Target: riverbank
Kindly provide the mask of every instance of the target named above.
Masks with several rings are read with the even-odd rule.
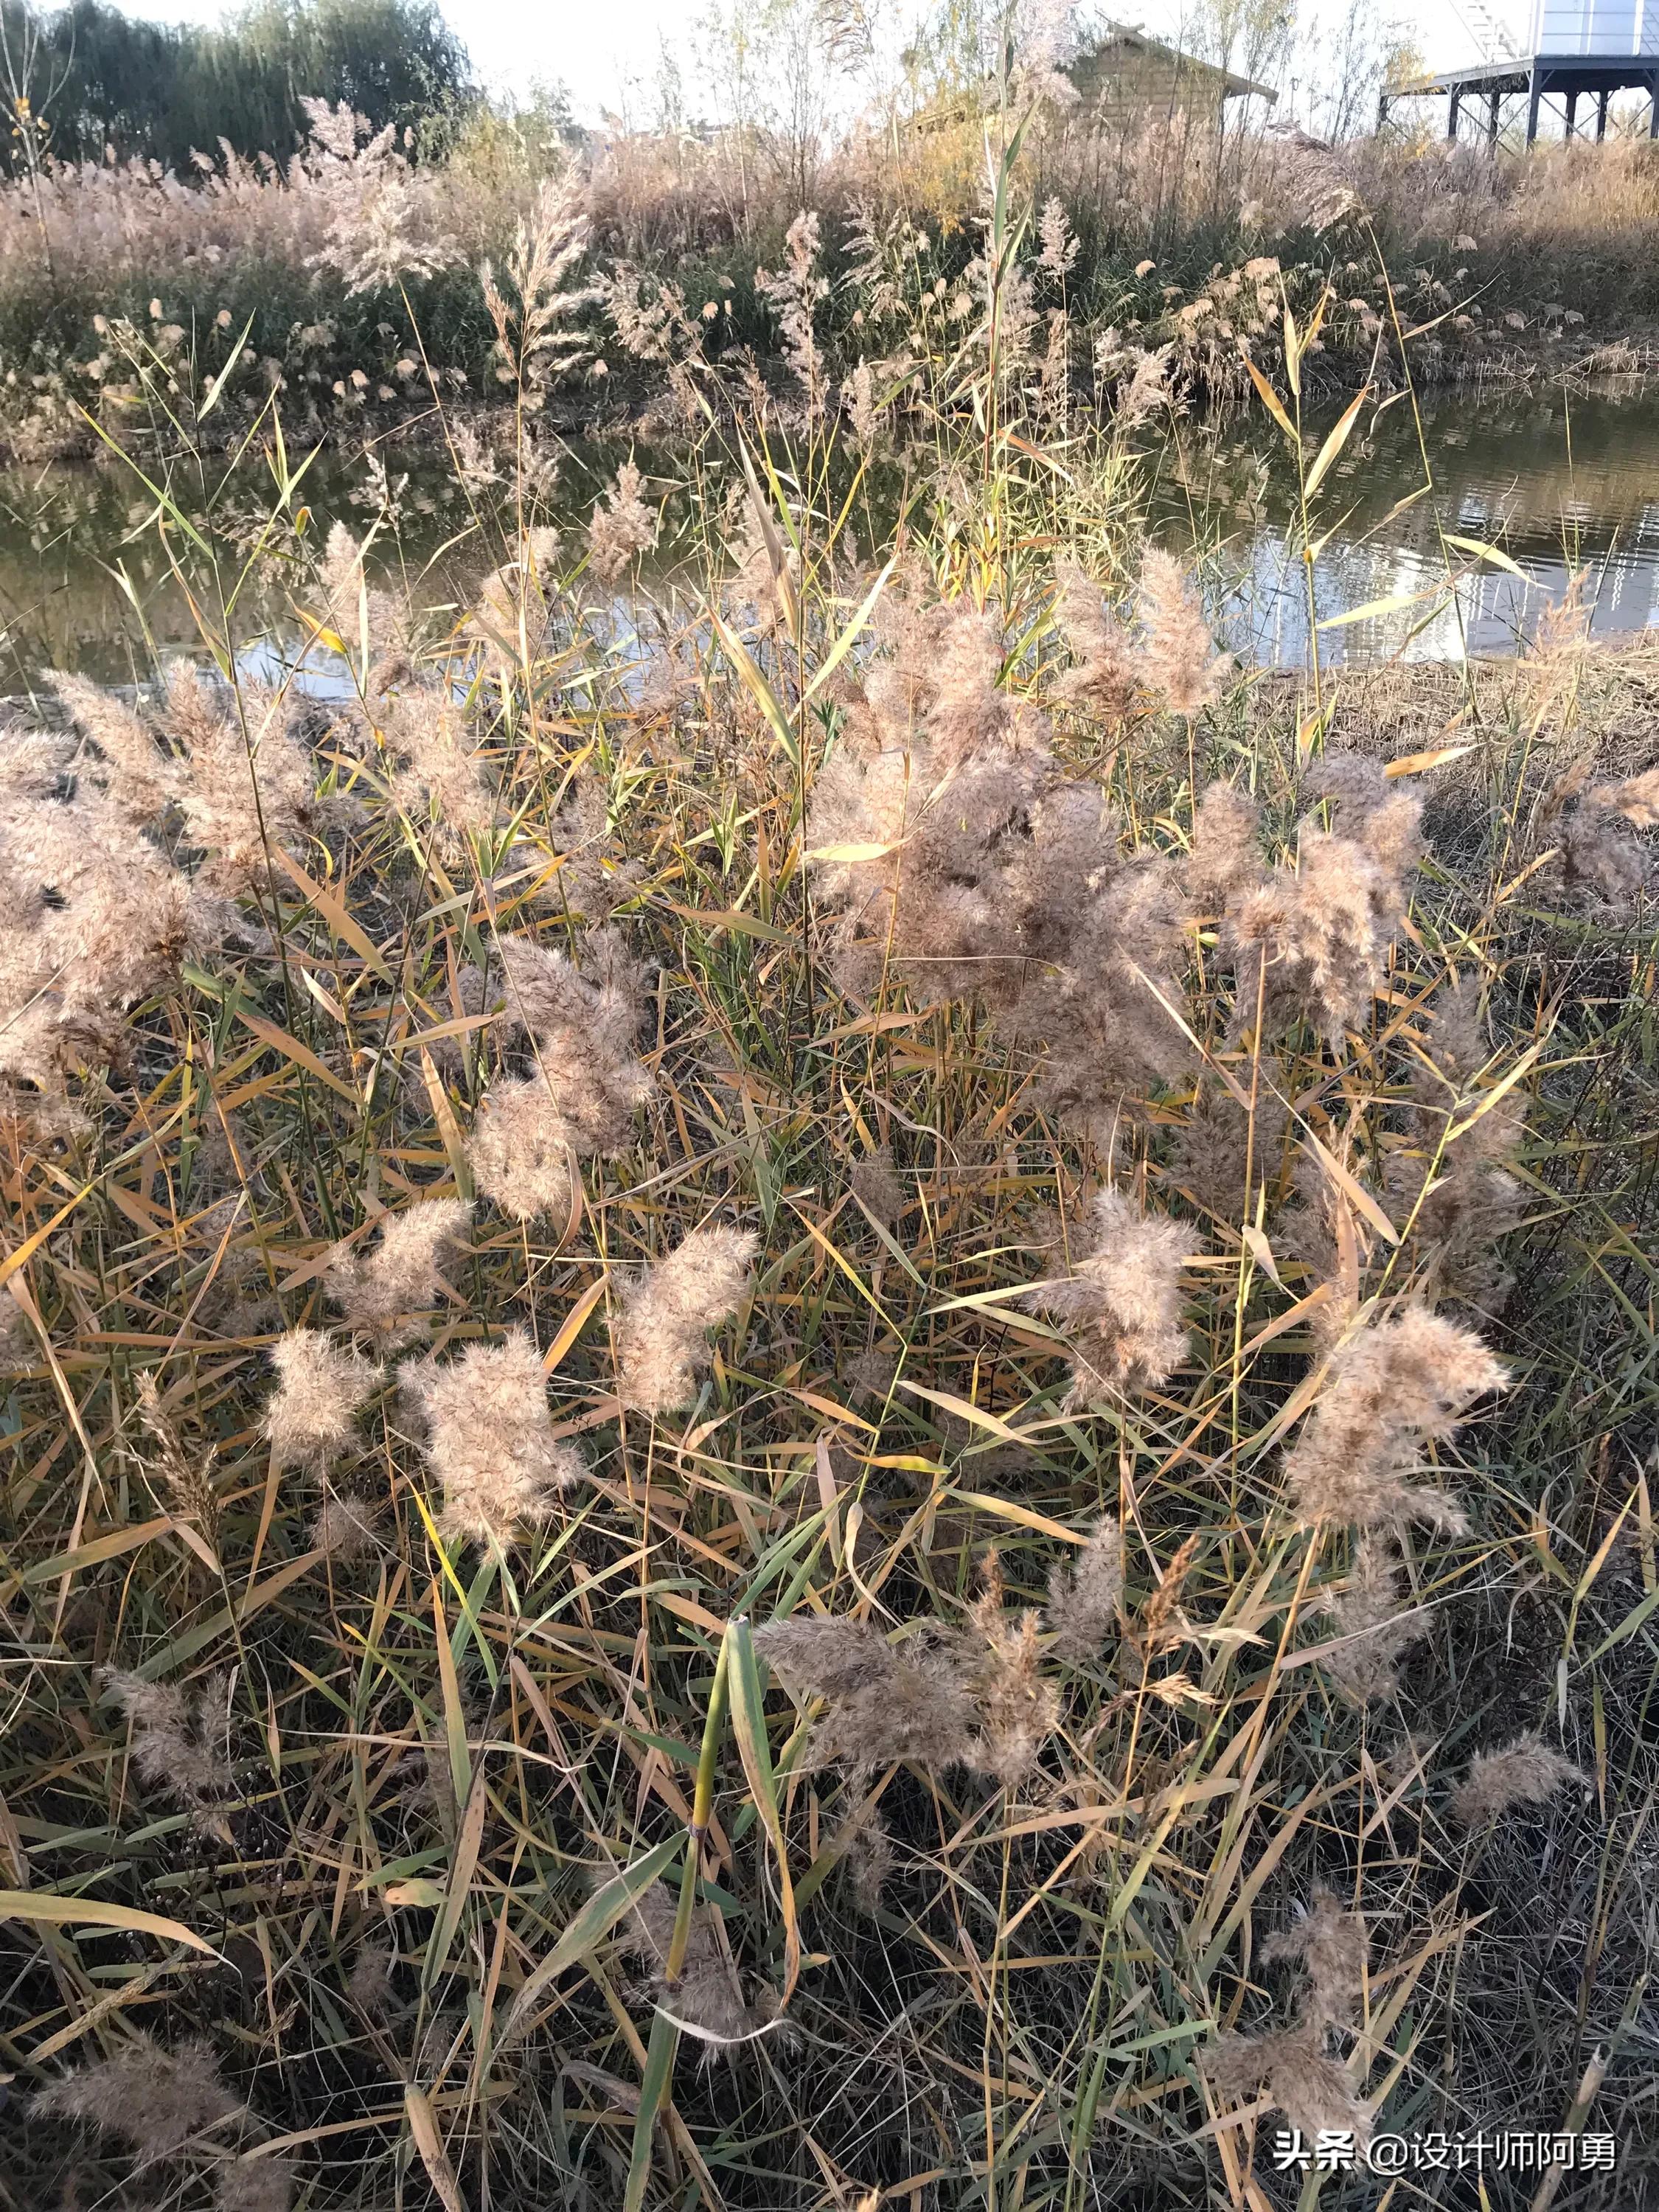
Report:
[[[638,485],[615,483],[597,534],[538,538],[539,480],[476,491],[499,564],[454,605],[423,605],[303,516],[303,481],[251,507],[171,526],[206,660],[239,676],[217,552],[242,545],[354,674],[335,702],[175,678],[145,721],[83,684],[7,757],[13,895],[0,973],[10,1326],[1,1330],[0,1594],[20,1659],[0,1777],[15,1859],[0,2016],[15,2085],[7,2173],[21,2202],[114,2199],[130,2180],[228,2208],[382,2207],[414,2173],[450,2203],[717,2203],[743,2212],[856,2204],[1267,2203],[1276,2127],[1426,2142],[1492,2113],[1614,2149],[1604,2212],[1651,2194],[1645,1831],[1656,1781],[1651,1702],[1654,801],[1659,651],[1600,653],[1565,619],[1516,663],[1264,676],[1218,653],[1185,568],[1079,494],[1081,440],[1024,412],[939,456],[939,492],[873,546],[853,545],[814,430],[690,510],[696,605],[667,591],[623,639],[593,618],[647,557]],[[138,1973],[143,2032],[112,2027],[107,1988]],[[976,421],[1006,393],[986,347]],[[1328,471],[1316,529],[1348,495]]]
[[[866,425],[915,411],[918,363],[969,351],[994,302],[1005,378],[1021,379],[1054,420],[1080,406],[1139,420],[1162,409],[1221,409],[1251,394],[1244,355],[1271,379],[1282,365],[1285,314],[1319,331],[1303,362],[1310,392],[1395,387],[1407,347],[1418,384],[1605,373],[1650,362],[1659,349],[1659,282],[1650,246],[1659,221],[1659,152],[1644,143],[1541,150],[1524,162],[1430,144],[1316,147],[1243,136],[1209,152],[1188,125],[1178,144],[1151,127],[1103,143],[1054,123],[1025,134],[1010,178],[1027,211],[991,241],[980,218],[975,163],[931,140],[895,162],[853,141],[822,167],[805,211],[778,184],[732,214],[714,148],[690,146],[665,167],[659,149],[617,139],[549,175],[546,152],[499,138],[424,164],[324,110],[309,143],[283,166],[212,161],[188,182],[138,165],[56,166],[0,187],[0,450],[20,463],[91,453],[102,435],[164,447],[185,420],[196,446],[229,444],[275,394],[295,435],[436,436],[435,406],[481,409],[477,435],[494,441],[492,397],[567,434],[623,434],[771,394],[777,410],[801,403]],[[527,316],[544,342],[526,349]]]

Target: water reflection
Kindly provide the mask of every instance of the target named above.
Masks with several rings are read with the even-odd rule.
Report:
[[[1314,619],[1322,624],[1376,602],[1393,602],[1388,611],[1321,630],[1322,659],[1451,659],[1511,654],[1534,631],[1542,611],[1565,597],[1576,574],[1592,635],[1603,640],[1659,626],[1659,391],[1574,392],[1559,390],[1516,398],[1450,394],[1424,408],[1421,441],[1408,404],[1395,404],[1352,439],[1332,472],[1316,527],[1337,526],[1315,567]],[[1233,489],[1228,526],[1217,540],[1217,614],[1234,648],[1254,661],[1299,666],[1309,657],[1310,612],[1287,466],[1254,434],[1183,446],[1156,497],[1180,529],[1209,493]],[[1474,556],[1473,544],[1494,545],[1522,574]]]
[[[1440,659],[1512,653],[1579,570],[1592,633],[1603,639],[1659,626],[1659,387],[1583,393],[1446,394],[1425,405],[1419,427],[1408,402],[1364,417],[1330,474],[1317,523],[1330,534],[1316,568],[1314,621],[1328,625],[1356,609],[1388,602],[1386,611],[1320,631],[1322,659]],[[111,464],[0,471],[0,692],[26,692],[49,665],[70,665],[108,683],[142,681],[159,657],[198,646],[191,602],[154,524],[154,505],[125,468]],[[1280,445],[1254,419],[1224,430],[1185,422],[1146,455],[1156,528],[1176,551],[1201,554],[1217,624],[1243,659],[1275,665],[1304,665],[1311,637],[1307,584],[1294,528],[1293,480]],[[495,524],[475,511],[441,456],[398,459],[396,526],[382,526],[374,563],[430,607],[461,607],[475,581],[507,553]],[[299,645],[295,609],[312,603],[305,544],[319,550],[331,520],[368,526],[374,489],[359,454],[323,453],[307,473],[307,536],[296,554],[293,533],[240,590],[236,623],[250,672],[278,677]],[[260,535],[270,497],[261,470],[216,497],[214,542],[228,586]],[[595,496],[617,467],[617,450],[574,448],[562,477],[562,522],[574,557]],[[684,492],[671,495],[658,575],[674,576],[685,544]],[[346,671],[313,648],[303,680],[324,692],[349,688]],[[1480,562],[1452,538],[1497,546],[1514,568]],[[654,463],[659,489],[681,476],[672,453]],[[872,485],[870,528],[890,522]]]

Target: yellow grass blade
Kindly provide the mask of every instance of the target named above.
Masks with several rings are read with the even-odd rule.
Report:
[[[456,2175],[440,2135],[430,2100],[424,2090],[411,2083],[405,2090],[404,2109],[412,2140],[428,2179],[446,2212],[468,2212]]]
[[[1340,455],[1360,412],[1370,396],[1369,387],[1364,387],[1355,396],[1326,439],[1308,472],[1304,488],[1306,497],[1311,499],[1331,467]]]
[[[36,1891],[0,1891],[0,1918],[56,1926],[92,1926],[153,1936],[164,1942],[181,1944],[216,1960],[223,1956],[213,1945],[179,1922],[142,1910],[91,1899],[77,1899]]]

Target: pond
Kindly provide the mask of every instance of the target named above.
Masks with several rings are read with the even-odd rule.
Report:
[[[1601,639],[1659,627],[1659,386],[1579,392],[1557,386],[1485,396],[1465,390],[1363,410],[1322,492],[1314,527],[1328,535],[1315,567],[1315,608],[1322,661],[1510,654],[1573,583]],[[139,681],[161,655],[198,647],[190,588],[200,589],[199,562],[175,529],[173,558],[154,526],[155,501],[124,465],[112,462],[0,471],[0,694],[25,695],[46,667],[66,665],[111,684]],[[1310,619],[1291,467],[1272,427],[1254,418],[1221,428],[1187,420],[1148,440],[1142,459],[1155,532],[1166,544],[1200,562],[1217,629],[1244,660],[1299,666],[1310,657]],[[451,604],[505,551],[499,535],[437,455],[391,456],[394,513],[380,526],[378,558],[428,605]],[[220,592],[235,595],[235,627],[252,668],[275,666],[299,633],[295,609],[314,603],[301,562],[263,563],[245,584],[237,580],[271,502],[270,484],[250,465],[213,495]],[[318,546],[336,518],[366,529],[382,494],[361,456],[324,451],[304,477],[309,539]],[[561,478],[560,501],[574,546],[593,501],[626,449],[573,447]],[[657,575],[671,578],[687,556],[687,501],[671,497]],[[678,473],[667,454],[655,457],[656,489]],[[206,484],[184,507],[198,514],[208,505]]]
[[[1592,635],[1604,640],[1659,626],[1659,386],[1587,392],[1556,387],[1484,397],[1462,390],[1424,401],[1419,422],[1408,398],[1362,415],[1321,492],[1312,530],[1331,534],[1314,568],[1321,660],[1481,658],[1514,653],[1550,605],[1575,585]],[[1194,516],[1206,516],[1223,578],[1216,599],[1222,627],[1242,657],[1262,665],[1301,665],[1308,659],[1310,611],[1290,470],[1284,454],[1254,428],[1249,434],[1176,438],[1167,447],[1154,504],[1191,539]],[[1382,602],[1386,611],[1345,619]]]

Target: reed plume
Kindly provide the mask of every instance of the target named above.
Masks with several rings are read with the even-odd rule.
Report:
[[[1067,1408],[1122,1403],[1127,1397],[1163,1388],[1187,1353],[1188,1338],[1181,1322],[1181,1267],[1189,1233],[1172,1220],[1140,1216],[1121,1193],[1109,1190],[1097,1196],[1091,1209],[1089,1248],[1075,1261],[1070,1277],[1042,1284],[1024,1296],[1027,1309],[1056,1320],[1068,1332],[1074,1354]]]
[[[271,848],[294,849],[325,823],[330,811],[317,798],[317,773],[312,757],[292,728],[289,695],[244,684],[234,693],[216,690],[195,664],[179,659],[167,670],[161,723],[179,762],[175,797],[185,840],[204,854],[197,880],[208,888],[229,897],[269,886]]]
[[[228,1844],[232,1839],[227,1813],[238,1795],[228,1754],[230,1678],[219,1673],[208,1677],[191,1697],[176,1685],[149,1682],[137,1674],[110,1669],[104,1677],[106,1691],[118,1703],[131,1727],[132,1759],[143,1780],[185,1807],[194,1827]]]
[[[575,1448],[555,1437],[541,1358],[526,1331],[514,1328],[498,1346],[471,1345],[453,1361],[421,1365],[407,1375],[408,1386],[428,1426],[424,1454],[444,1492],[439,1529],[448,1540],[507,1548],[525,1526],[537,1526],[553,1516],[557,1495],[583,1478],[586,1470]]]
[[[379,1242],[367,1256],[350,1244],[337,1245],[324,1273],[325,1285],[349,1326],[368,1336],[382,1352],[412,1343],[423,1333],[422,1318],[438,1292],[442,1255],[461,1240],[471,1220],[471,1204],[457,1199],[427,1199],[382,1218]]]
[[[645,481],[641,471],[631,459],[622,465],[613,486],[592,509],[587,536],[589,565],[603,584],[613,585],[636,556],[651,550],[658,537],[658,522],[640,496]]]
[[[1030,697],[1007,686],[1000,617],[963,599],[932,606],[910,600],[889,617],[891,653],[871,662],[850,687],[847,733],[815,785],[807,832],[825,903],[836,917],[833,963],[843,989],[867,995],[890,971],[929,1000],[976,997],[995,1010],[1003,1033],[1041,1054],[1039,1099],[1105,1149],[1119,1121],[1190,1061],[1182,1011],[1188,944],[1186,908],[1175,869],[1161,855],[1121,855],[1117,827],[1098,786],[1073,776],[1057,761],[1047,719]]]
[[[716,1915],[707,1905],[694,1907],[684,1955],[678,1977],[671,1982],[666,1972],[678,1903],[673,1891],[657,1882],[639,1897],[623,1929],[625,1946],[650,1968],[650,1993],[654,2003],[701,2042],[716,2046],[744,2041],[764,2023],[765,2015],[748,2002]]]
[[[1601,784],[1583,790],[1588,761],[1565,778],[1543,811],[1546,823],[1559,809],[1563,817],[1558,836],[1557,874],[1568,902],[1610,916],[1625,914],[1650,890],[1655,879],[1654,854],[1638,832],[1659,823],[1659,765],[1613,784]]]
[[[822,1696],[828,1705],[808,1744],[808,1757],[814,1765],[842,1765],[855,1772],[892,1761],[910,1761],[933,1773],[976,1763],[977,1708],[947,1653],[920,1639],[906,1650],[896,1651],[871,1624],[848,1619],[791,1619],[766,1624],[754,1631],[754,1646],[798,1700]]]
[[[158,823],[165,810],[176,798],[179,789],[179,763],[143,717],[123,699],[82,676],[53,669],[43,679],[56,693],[71,720],[92,743],[103,763],[103,780],[111,794],[136,823]]]
[[[1590,790],[1588,799],[1595,806],[1615,812],[1637,829],[1659,829],[1659,763],[1615,784],[1596,786]]]
[[[215,2212],[289,2212],[297,2185],[296,2171],[292,2162],[279,2153],[263,2156],[244,2154],[221,2164],[215,2177]]]
[[[1353,1334],[1332,1356],[1329,1378],[1285,1465],[1287,1492],[1304,1527],[1327,1522],[1365,1529],[1419,1520],[1454,1534],[1468,1526],[1461,1508],[1443,1489],[1417,1482],[1422,1445],[1455,1436],[1476,1400],[1508,1387],[1508,1374],[1474,1333],[1413,1302],[1390,1321],[1371,1322]]]
[[[137,2035],[125,2048],[50,2085],[36,2095],[35,2108],[70,2119],[84,2119],[130,2144],[139,2159],[147,2162],[173,2155],[195,2135],[223,2124],[244,2109],[222,2081],[217,2060],[205,2041],[191,2040],[169,2051],[146,2036]]]
[[[1192,1065],[1192,1047],[1182,1021],[1188,921],[1175,871],[1166,859],[1157,855],[1135,859],[1098,876],[1086,886],[1093,896],[1073,900],[1069,939],[1049,969],[1030,970],[998,1026],[1013,1041],[1042,1048],[1036,1098],[1110,1159],[1121,1129],[1142,1118],[1151,1094],[1184,1074]]]
[[[972,1674],[972,1692],[980,1723],[972,1763],[1008,1789],[1017,1787],[1037,1771],[1043,1747],[1058,1723],[1060,1703],[1056,1687],[1041,1674],[1037,1610],[1024,1609],[1011,1621],[1005,1610],[1003,1583],[997,1555],[991,1552],[984,1564],[984,1590],[969,1612],[971,1625],[983,1649]]]
[[[1352,2135],[1361,2150],[1370,2140],[1370,2121],[1347,2069],[1325,2051],[1320,2030],[1313,2022],[1255,2036],[1229,2033],[1206,2050],[1200,2063],[1212,2089],[1224,2102],[1240,2101],[1264,2093],[1288,2122],[1313,2142],[1323,2130]]]
[[[1085,1663],[1097,1657],[1117,1627],[1123,1587],[1122,1537],[1115,1522],[1103,1520],[1072,1560],[1057,1562],[1049,1577],[1046,1619],[1054,1634],[1053,1650],[1057,1657],[1073,1663]]]
[[[278,1387],[267,1403],[262,1426],[278,1468],[300,1465],[319,1468],[352,1447],[356,1412],[380,1381],[380,1370],[375,1364],[349,1348],[334,1345],[325,1332],[303,1327],[285,1333],[272,1349],[271,1358],[278,1376]]]
[[[550,1085],[539,1071],[525,1079],[502,1078],[491,1084],[466,1140],[466,1158],[477,1188],[514,1219],[527,1222],[544,1215],[561,1216],[569,1212],[578,1184],[572,1133]]]
[[[757,1240],[752,1232],[722,1224],[709,1224],[690,1232],[675,1249],[647,1269],[642,1278],[624,1293],[617,1333],[617,1393],[623,1406],[653,1416],[689,1405],[696,1395],[699,1377],[709,1365],[708,1332],[736,1312],[745,1294]]]
[[[574,778],[565,801],[550,823],[550,839],[561,854],[557,885],[568,914],[582,916],[599,925],[635,896],[649,872],[643,860],[624,854],[611,825],[606,791],[599,779],[584,774]]]
[[[1472,975],[1445,992],[1436,1004],[1425,1054],[1413,1071],[1407,1145],[1388,1154],[1383,1187],[1394,1218],[1409,1224],[1419,1274],[1428,1294],[1440,1300],[1459,1299],[1489,1313],[1501,1312],[1513,1284],[1499,1253],[1503,1240],[1520,1224],[1525,1189],[1509,1165],[1527,1136],[1527,1103],[1514,1088],[1492,1103],[1474,1085],[1490,1056],[1480,1018],[1479,978]]]
[[[393,802],[424,827],[439,856],[450,866],[459,866],[477,843],[488,838],[495,824],[500,802],[483,749],[476,744],[461,705],[440,684],[409,685],[403,688],[381,712],[382,733],[386,747],[398,760],[390,784]]]
[[[836,969],[846,989],[867,991],[891,960],[933,998],[1006,992],[1020,977],[1002,905],[1004,870],[1023,837],[1022,817],[1052,775],[1041,726],[1009,700],[998,682],[1002,663],[1000,629],[994,617],[963,601],[932,607],[906,606],[896,618],[891,658],[873,662],[850,687],[848,739],[819,775],[811,801],[807,835],[828,906],[837,914]]]
[[[75,1070],[123,1060],[128,1048],[127,1013],[136,1002],[173,977],[185,953],[205,947],[214,919],[189,882],[148,836],[118,797],[83,778],[64,796],[65,749],[56,738],[7,730],[0,752],[0,1077],[57,1098]]]
[[[1265,1193],[1265,1206],[1272,1207],[1282,1183],[1291,1111],[1285,1091],[1290,1079],[1276,1056],[1261,1055],[1255,1068],[1253,1110],[1250,1095],[1252,1071],[1241,1070],[1237,1090],[1218,1080],[1203,1079],[1173,1146],[1170,1174],[1173,1183],[1220,1224],[1234,1230],[1255,1218],[1257,1195]]]
[[[1451,1813],[1462,1826],[1471,1831],[1487,1826],[1516,1805],[1542,1805],[1569,1783],[1589,1788],[1590,1779],[1571,1761],[1544,1743],[1537,1733],[1528,1731],[1498,1751],[1475,1753],[1466,1776],[1452,1795]]]
[[[1345,1588],[1322,1605],[1333,1638],[1346,1639],[1323,1655],[1320,1664],[1325,1675],[1351,1703],[1361,1706],[1393,1696],[1399,1688],[1398,1668],[1406,1653],[1426,1634],[1427,1617],[1422,1608],[1406,1607],[1403,1573],[1398,1551],[1385,1532],[1367,1528],[1357,1541]]]
[[[1346,1911],[1329,1889],[1316,1888],[1312,1905],[1289,1926],[1268,1936],[1261,1954],[1264,1965],[1287,1960],[1300,1963],[1306,1972],[1308,1987],[1297,2007],[1300,2018],[1319,2028],[1349,2029],[1356,2024],[1365,1988],[1370,1946],[1366,1921],[1360,1912]]]
[[[799,212],[787,232],[783,265],[775,272],[757,268],[754,279],[757,293],[769,302],[777,323],[781,348],[801,390],[805,413],[813,420],[823,413],[826,394],[824,367],[814,326],[817,307],[829,295],[830,283],[817,272],[821,229],[817,213],[803,210]]]
[[[465,628],[466,636],[478,647],[487,667],[500,679],[509,679],[514,672],[532,661],[544,646],[552,616],[556,592],[552,570],[560,548],[556,532],[535,526],[516,535],[511,557],[489,572],[479,584]]]
[[[1421,855],[1420,799],[1392,788],[1374,765],[1352,757],[1311,787],[1328,793],[1340,818],[1337,829],[1326,830],[1304,817],[1295,863],[1260,870],[1251,867],[1244,807],[1234,801],[1201,799],[1188,870],[1188,884],[1222,910],[1221,943],[1236,971],[1235,1031],[1255,1029],[1259,1006],[1264,1031],[1275,1034],[1299,1018],[1312,1021],[1333,1040],[1366,1018],[1408,903],[1409,878]]]
[[[154,1370],[144,1370],[136,1379],[136,1400],[138,1419],[153,1447],[145,1469],[153,1486],[178,1518],[197,1523],[210,1541],[216,1533],[219,1509],[213,1478],[217,1447],[187,1448],[164,1402]]]
[[[1155,547],[1148,547],[1143,556],[1137,608],[1143,632],[1140,672],[1142,684],[1176,714],[1194,716],[1216,702],[1233,665],[1230,656],[1217,651],[1206,617],[1184,572],[1172,556]]]
[[[1203,910],[1218,913],[1261,882],[1267,870],[1259,840],[1260,809],[1253,797],[1232,785],[1218,781],[1206,786],[1196,805],[1184,873],[1190,896]]]
[[[324,1499],[313,1521],[310,1531],[312,1546],[331,1561],[343,1567],[369,1553],[377,1545],[381,1510],[379,1502],[368,1498],[331,1492]]]
[[[527,937],[504,938],[498,945],[505,978],[507,1034],[528,1032],[533,1068],[564,1127],[568,1144],[581,1157],[614,1158],[631,1142],[635,1113],[653,1091],[653,1078],[636,1055],[642,1017],[642,975],[614,928],[590,931],[583,944],[588,973],[578,969],[567,957]]]
[[[854,1164],[848,1182],[853,1197],[884,1226],[891,1227],[905,1210],[908,1200],[905,1185],[895,1170],[890,1146],[880,1146],[860,1156]]]

